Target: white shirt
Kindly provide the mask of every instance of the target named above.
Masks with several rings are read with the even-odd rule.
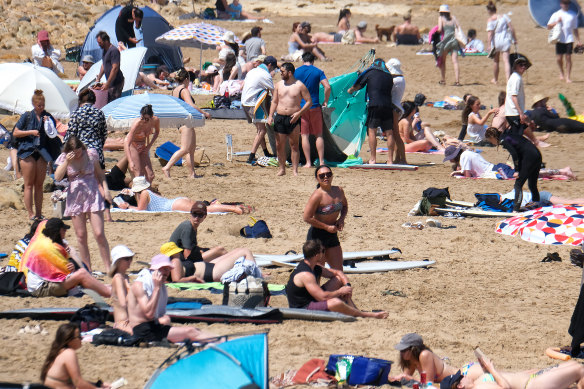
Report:
[[[475,124],[471,124],[470,119],[471,116],[475,116],[478,120],[482,119],[478,113],[471,112],[468,116],[469,121],[468,119],[467,133],[471,138],[472,142],[479,142],[485,139],[486,125]]]
[[[406,83],[405,82],[405,78],[402,76],[393,77],[393,85],[391,93],[392,101],[393,105],[399,108],[402,113],[404,112],[403,108],[401,104],[402,99],[405,92]]]
[[[135,281],[141,282],[144,291],[149,299],[152,295],[154,290],[152,275],[152,271],[149,269],[142,269],[139,273]],[[156,309],[155,318],[160,318],[166,314],[166,307],[168,299],[167,289],[164,283],[160,288],[159,296]]]
[[[272,76],[269,72],[260,65],[248,72],[245,78],[242,93],[241,102],[243,106],[255,106],[259,93],[265,90],[273,91],[274,87]]]
[[[464,50],[466,52],[474,52],[481,53],[485,51],[484,49],[484,45],[482,41],[478,39],[474,39],[467,43]]]
[[[57,74],[64,73],[64,67],[60,64],[59,60],[61,56],[60,50],[56,49],[51,45],[48,50],[48,54],[53,64],[52,70]],[[45,53],[38,43],[33,45],[31,49],[33,59],[33,63],[37,66],[41,67],[43,58],[45,57]]]
[[[548,23],[548,25],[556,23],[561,17],[561,31],[558,43],[573,43],[575,39],[573,31],[577,29],[578,27],[577,15],[571,10],[565,11],[561,9],[552,14]]]
[[[518,112],[517,108],[512,99],[512,96],[517,96],[518,101],[521,112],[525,111],[525,98],[523,82],[522,77],[517,72],[513,72],[509,79],[507,83],[506,92],[505,108],[506,116],[519,116],[520,112]]]
[[[487,173],[492,172],[494,165],[485,160],[481,155],[469,150],[462,151],[460,158],[460,165],[462,172],[467,170],[472,171],[479,177],[483,176]]]

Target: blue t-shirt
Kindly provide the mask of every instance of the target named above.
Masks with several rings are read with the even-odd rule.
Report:
[[[296,69],[294,74],[295,78],[301,81],[307,88],[310,94],[312,100],[312,104],[311,108],[315,108],[320,106],[319,95],[319,89],[321,81],[327,78],[322,70],[312,65],[303,65]],[[304,98],[300,104],[305,104]]]

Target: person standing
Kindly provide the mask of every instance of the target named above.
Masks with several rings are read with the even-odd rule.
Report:
[[[121,97],[122,91],[124,84],[124,77],[120,67],[120,53],[117,47],[116,47],[111,44],[109,35],[104,31],[100,31],[97,35],[96,39],[98,44],[103,51],[102,64],[100,71],[96,79],[97,83],[105,73],[106,78],[106,83],[102,84],[101,90],[108,90],[108,103],[120,97]]]
[[[274,90],[274,85],[271,73],[277,68],[277,61],[275,57],[271,56],[266,57],[260,54],[253,63],[255,67],[248,72],[243,84],[241,101],[243,109],[249,123],[254,123],[256,127],[257,131],[247,163],[253,163],[255,160],[255,154],[260,144],[266,157],[270,157],[274,156],[268,150],[265,140],[266,130],[266,124],[260,119],[255,119],[255,107],[261,97],[265,96],[266,104],[262,104],[266,107],[269,107],[269,96],[265,95],[265,92],[270,93]]]
[[[525,97],[523,80],[522,76],[532,64],[529,61],[526,57],[520,56],[513,61],[513,72],[508,81],[506,89],[505,108],[506,119],[510,126],[510,131],[519,136],[522,136],[524,131],[531,120],[525,115]]]
[[[576,13],[569,9],[571,1],[569,0],[560,0],[560,6],[561,8],[553,14],[548,22],[547,27],[550,30],[556,26],[559,22],[561,29],[559,38],[556,44],[556,53],[557,63],[560,69],[560,80],[564,80],[568,83],[572,83],[571,78],[572,61],[571,57],[573,50],[574,41],[576,40],[578,46],[581,44],[578,30],[578,19]],[[566,67],[564,72],[563,60],[565,56]]]
[[[456,28],[461,28],[456,18],[451,15],[449,5],[441,5],[439,9],[438,31],[443,34],[442,40],[436,45],[438,58],[438,64],[441,74],[441,79],[439,82],[440,85],[445,85],[446,62],[446,58],[449,53],[451,53],[453,66],[455,75],[455,86],[461,86],[459,78],[458,50],[460,50],[460,46],[455,36],[455,32]]]
[[[115,23],[115,32],[118,42],[122,42],[127,48],[133,48],[142,40],[135,37],[134,24],[140,29],[143,17],[143,11],[136,7],[131,5],[129,5],[122,8]]]
[[[497,85],[499,73],[499,60],[502,55],[505,68],[506,78],[508,80],[511,74],[511,66],[509,58],[511,45],[517,43],[516,33],[511,23],[509,16],[497,14],[497,8],[491,0],[486,7],[489,15],[487,22],[488,42],[487,53],[493,48],[496,50],[493,58],[493,78],[491,82]]]
[[[59,61],[61,56],[60,50],[56,49],[51,45],[48,32],[45,30],[40,30],[37,36],[37,44],[33,45],[31,49],[32,52],[33,62],[36,66],[49,68],[57,74],[64,74],[64,69]]]
[[[386,66],[393,79],[393,84],[391,92],[392,105],[394,110],[393,119],[393,128],[397,128],[399,132],[399,117],[405,112],[401,102],[405,92],[406,84],[401,67],[401,62],[396,58],[391,58],[386,62]],[[393,131],[392,134],[388,136],[388,141],[390,141],[388,148],[388,161],[394,161],[394,163],[407,163],[405,157],[405,143],[404,146],[404,151],[403,155],[399,155],[395,154],[395,146],[397,140],[393,138]],[[400,141],[403,141],[400,135]]]
[[[274,124],[274,130],[277,135],[276,139],[277,145],[277,154],[279,166],[278,176],[285,176],[286,160],[286,141],[290,144],[293,175],[298,176],[299,152],[299,129],[300,119],[304,113],[308,111],[312,104],[312,99],[308,90],[305,85],[294,77],[295,67],[291,62],[281,64],[280,73],[282,80],[275,86],[273,99],[267,123],[270,125]]]
[[[251,29],[251,38],[247,39],[245,43],[245,50],[247,57],[247,62],[251,62],[260,55],[266,55],[266,45],[265,41],[261,37],[262,27],[256,26]]]
[[[302,147],[306,161],[304,167],[311,167],[311,151],[309,139],[309,135],[314,135],[316,139],[315,142],[320,165],[325,163],[324,156],[324,142],[322,134],[323,128],[322,106],[326,107],[330,98],[331,88],[324,72],[313,65],[316,58],[312,53],[308,52],[302,55],[304,64],[294,71],[294,77],[306,86],[310,94],[312,101],[312,107],[301,117],[301,133]],[[320,84],[324,89],[324,101],[321,107],[319,99],[319,94]],[[303,99],[302,104],[306,104]]]
[[[388,148],[392,147],[391,143],[393,139],[397,148],[397,155],[393,162],[396,163],[406,163],[405,156],[405,147],[401,139],[398,128],[394,126],[393,119],[394,113],[391,94],[393,87],[393,78],[387,69],[385,63],[382,59],[378,58],[373,62],[372,66],[361,74],[357,79],[354,84],[347,92],[351,94],[366,86],[366,95],[368,100],[366,125],[368,129],[368,136],[370,151],[370,155],[369,164],[376,164],[377,128],[381,128],[388,140]],[[388,160],[388,164],[392,164],[391,155]],[[387,132],[392,131],[391,137]]]
[[[150,150],[157,138],[160,132],[160,122],[159,118],[155,116],[151,105],[147,104],[140,109],[140,118],[136,118],[124,140],[124,151],[129,163],[129,168],[130,172],[133,177],[145,176],[148,182],[152,183],[155,176],[150,157]]]

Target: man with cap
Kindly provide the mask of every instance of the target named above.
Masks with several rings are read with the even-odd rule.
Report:
[[[264,92],[272,93],[274,89],[272,74],[278,67],[276,58],[272,56],[266,57],[260,54],[253,62],[254,68],[247,73],[242,90],[241,102],[246,116],[249,123],[254,123],[257,131],[247,163],[254,163],[256,159],[255,154],[261,144],[265,156],[273,156],[268,150],[265,140],[266,130],[265,119],[256,118],[255,106],[259,99],[264,96]],[[270,105],[269,102],[269,94],[264,98],[264,103],[260,108],[264,109],[264,115],[267,117]]]
[[[49,34],[46,30],[41,30],[37,35],[37,43],[31,47],[33,62],[36,66],[46,67],[52,70],[57,74],[64,74],[64,69],[59,61],[61,56],[60,50],[54,48],[50,43]]]
[[[100,31],[96,37],[97,42],[99,46],[103,51],[101,70],[96,78],[97,83],[105,73],[106,81],[102,86],[101,90],[108,90],[108,103],[120,97],[121,97],[122,91],[124,84],[124,77],[120,67],[120,53],[117,47],[111,44],[109,35],[104,31]]]
[[[529,61],[526,57],[520,55],[516,55],[512,67],[512,73],[508,80],[506,90],[505,109],[506,119],[510,126],[510,131],[517,136],[523,136],[523,133],[531,121],[525,114],[525,96],[523,80],[522,76],[532,64]]]
[[[580,133],[584,132],[584,123],[567,118],[561,118],[556,111],[547,105],[548,97],[537,94],[532,100],[532,110],[527,113],[528,117],[534,122],[538,130],[548,132],[556,131],[562,133]]]
[[[327,78],[322,70],[314,66],[315,57],[312,53],[308,52],[302,55],[304,64],[295,70],[294,77],[306,85],[312,100],[312,105],[308,111],[302,116],[300,132],[301,132],[302,147],[306,161],[304,167],[310,167],[312,162],[311,158],[309,136],[312,135],[315,137],[315,144],[320,164],[324,164],[324,142],[322,134],[323,128],[322,106],[326,107],[330,98],[331,88]],[[324,101],[321,107],[319,97],[319,88],[322,84],[324,91]],[[306,103],[302,100],[302,104]]]
[[[578,15],[574,11],[570,9],[571,0],[560,0],[560,10],[553,13],[548,22],[547,26],[548,30],[552,29],[558,24],[560,24],[560,34],[556,44],[556,58],[558,66],[560,70],[560,80],[564,80],[571,84],[572,54],[574,47],[574,41],[579,47],[581,44],[578,29]],[[563,61],[565,56],[566,68],[564,72]]]
[[[166,313],[166,307],[168,300],[168,295],[165,282],[173,268],[170,258],[162,254],[158,254],[151,259],[150,267],[141,271],[131,286],[128,296],[128,306],[129,324],[135,336],[146,342],[159,342],[165,340],[175,343],[182,342],[186,339],[195,340],[201,340],[216,337],[212,333],[192,327],[172,327],[170,318]]]
[[[122,8],[115,23],[115,33],[118,42],[122,42],[126,48],[134,48],[139,41],[141,40],[136,38],[134,28],[134,24],[138,30],[141,26],[143,15],[143,11],[137,7],[132,5],[128,5]]]
[[[370,151],[370,155],[369,164],[376,164],[377,129],[381,128],[382,132],[386,135],[388,142],[388,149],[393,150],[393,141],[398,148],[394,159],[391,154],[388,158],[387,164],[395,163],[402,164],[406,164],[405,151],[405,147],[403,141],[400,136],[398,127],[394,125],[394,115],[398,115],[394,110],[392,100],[393,78],[386,67],[385,63],[382,59],[378,58],[373,63],[371,67],[362,73],[357,79],[354,84],[347,92],[351,94],[365,87],[368,102],[366,123],[368,130],[368,136]]]
[[[77,72],[80,80],[81,80],[93,65],[95,61],[92,55],[86,55],[82,58],[81,63],[78,67]]]
[[[354,28],[355,34],[355,42],[360,43],[379,43],[379,40],[380,41],[378,37],[372,38],[368,38],[364,36],[364,34],[367,28],[367,22],[363,21],[360,21],[355,29]]]
[[[256,26],[251,29],[251,37],[245,41],[245,50],[247,58],[247,62],[251,62],[260,55],[266,55],[266,45],[265,41],[261,37],[262,27]]]

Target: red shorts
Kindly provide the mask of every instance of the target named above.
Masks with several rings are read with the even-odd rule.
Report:
[[[322,135],[323,124],[322,109],[319,105],[319,107],[313,108],[310,109],[303,114],[301,118],[301,135],[313,135],[318,136]]]

